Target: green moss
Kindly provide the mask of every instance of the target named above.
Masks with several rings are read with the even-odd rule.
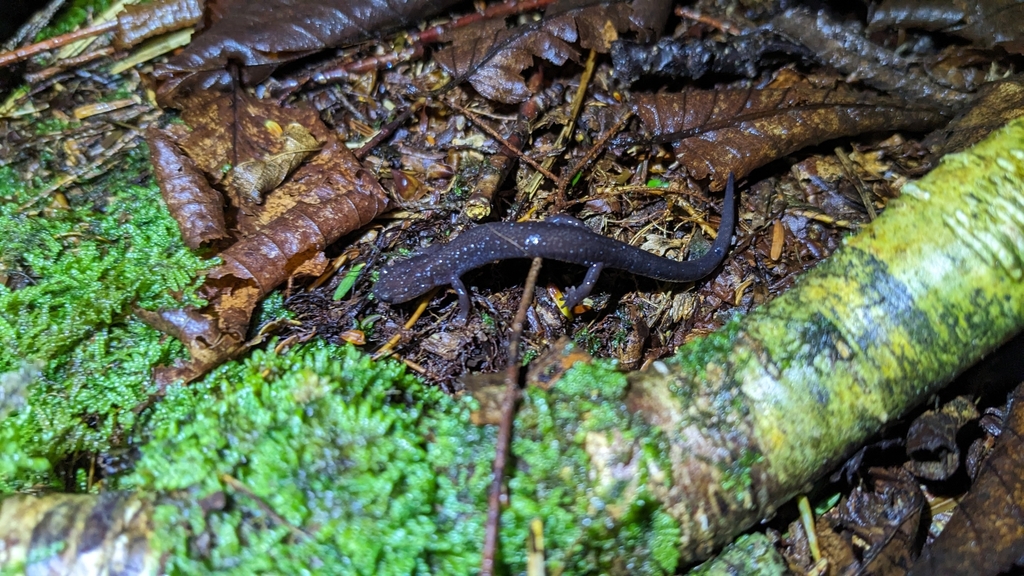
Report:
[[[94,16],[107,9],[113,0],[72,0],[55,21],[43,29],[36,37],[36,42],[70,32],[87,22],[90,15]]]
[[[326,572],[391,574],[467,572],[477,564],[482,522],[474,495],[485,493],[488,467],[474,461],[485,432],[469,424],[468,406],[416,381],[397,362],[374,363],[354,348],[313,343],[281,356],[258,350],[244,361],[226,366],[189,388],[175,387],[155,409],[146,427],[152,431],[135,472],[121,484],[149,492],[190,493],[190,497],[159,507],[158,524],[165,533],[155,541],[166,543],[171,572],[215,571],[299,573],[318,566]],[[223,482],[225,473],[234,478],[305,536],[268,518],[256,499]],[[225,491],[230,504],[222,510],[204,514],[200,500]],[[204,533],[213,536],[208,554],[196,555],[188,543]]]
[[[27,392],[28,404],[0,423],[0,438],[11,460],[32,465],[0,468],[0,491],[7,492],[35,484],[59,485],[58,478],[45,471],[42,461],[55,463],[75,453],[102,452],[117,444],[134,424],[133,408],[148,396],[152,367],[182,355],[182,346],[135,320],[130,311],[133,305],[151,308],[176,305],[169,293],[188,291],[195,286],[194,274],[204,264],[184,249],[176,226],[160,203],[158,190],[144,174],[148,170],[144,153],[135,153],[116,175],[83,186],[83,193],[68,196],[72,208],[27,215],[18,209],[39,193],[19,179],[12,168],[0,168],[0,266],[13,278],[29,279],[17,291],[0,285],[0,374],[18,370],[28,360],[41,368]]]
[[[576,365],[550,392],[537,388],[528,389],[517,419],[513,447],[518,471],[510,481],[510,505],[502,520],[503,555],[513,572],[526,566],[524,540],[529,521],[536,517],[543,520],[549,571],[578,574],[620,572],[635,574],[661,574],[673,572],[678,555],[679,527],[675,520],[655,508],[656,497],[647,490],[651,468],[666,469],[667,442],[661,434],[627,411],[622,401],[627,385],[625,375],[617,370],[613,361]],[[594,459],[603,460],[607,466],[628,468],[631,473],[620,475],[601,473],[595,482]]]

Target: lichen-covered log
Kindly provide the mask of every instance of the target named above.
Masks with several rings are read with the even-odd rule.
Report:
[[[905,186],[900,200],[787,293],[714,336],[681,349],[675,358],[647,372],[632,374],[626,403],[668,436],[670,466],[663,474],[671,479],[657,489],[660,503],[680,525],[680,552],[684,562],[704,558],[735,535],[766,516],[844,458],[871,434],[932,394],[959,372],[1024,327],[1024,122],[1016,121],[965,153],[945,156],[941,166],[919,181]]]

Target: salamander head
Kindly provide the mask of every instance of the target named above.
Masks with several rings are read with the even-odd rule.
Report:
[[[392,304],[406,302],[426,293],[443,282],[437,282],[432,278],[428,264],[422,257],[414,257],[409,259],[391,263],[382,269],[378,279],[373,288],[372,292],[381,301]]]

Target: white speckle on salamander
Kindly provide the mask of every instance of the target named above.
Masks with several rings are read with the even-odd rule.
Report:
[[[539,234],[531,234],[525,239],[524,244],[526,246],[536,246],[541,244],[542,240]]]

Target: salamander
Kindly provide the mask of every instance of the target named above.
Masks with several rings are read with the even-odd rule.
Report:
[[[570,309],[589,295],[604,268],[620,269],[631,273],[664,281],[687,282],[699,279],[709,274],[721,264],[728,253],[735,227],[734,177],[730,172],[725,191],[723,211],[717,237],[708,252],[699,258],[683,262],[662,257],[591,231],[583,222],[567,215],[555,215],[543,221],[515,223],[497,222],[481,225],[465,231],[447,244],[436,244],[405,260],[394,262],[383,268],[373,289],[374,295],[385,303],[399,303],[409,301],[439,286],[450,284],[458,295],[460,307],[459,321],[465,323],[471,310],[470,295],[460,278],[468,271],[496,261],[514,258],[541,258],[589,266],[582,284],[567,292],[566,305]]]

